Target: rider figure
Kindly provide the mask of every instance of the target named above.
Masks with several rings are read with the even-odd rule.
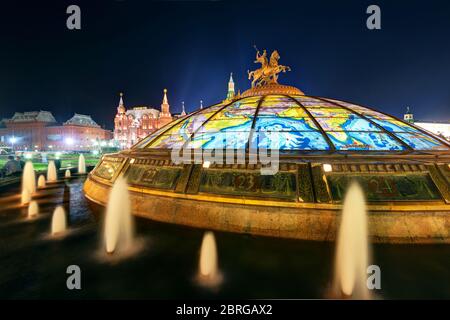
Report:
[[[260,50],[257,50],[256,57],[256,61],[253,62],[257,63],[261,63],[263,68],[264,67],[267,66],[268,63],[267,54],[266,50],[264,48],[262,56],[259,51]]]

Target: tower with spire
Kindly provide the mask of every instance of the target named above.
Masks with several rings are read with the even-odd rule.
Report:
[[[161,112],[160,116],[163,117],[171,117],[170,112],[169,110],[170,106],[168,102],[167,93],[167,89],[164,89],[163,102],[162,100],[161,108]]]
[[[235,85],[233,79],[233,75],[234,74],[230,73],[230,78],[228,84],[228,90],[226,100],[232,101],[235,96]]]
[[[411,112],[409,107],[406,108],[406,113],[405,113],[403,118],[404,120],[405,121],[410,123],[414,123],[414,116],[412,112]]]
[[[160,127],[172,121],[172,117],[170,113],[170,107],[167,96],[167,89],[164,89],[163,101],[162,102],[161,107],[161,111],[160,115],[159,122]]]
[[[123,99],[123,94],[121,91],[119,94],[120,98],[119,99],[119,103],[117,109],[117,113],[114,120],[114,139],[120,143],[121,144],[125,145],[128,141],[128,139],[127,134],[129,125],[125,107]]]
[[[182,109],[181,116],[185,116],[186,114],[184,101],[182,101]]]
[[[124,105],[123,98],[123,94],[121,91],[119,94],[120,98],[119,100],[119,104],[117,108],[118,115],[119,114],[124,114],[126,111],[126,109]]]

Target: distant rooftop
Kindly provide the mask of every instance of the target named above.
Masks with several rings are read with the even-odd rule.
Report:
[[[74,116],[62,124],[65,125],[71,125],[82,126],[95,127],[99,128],[100,126],[88,115],[79,114],[75,113]]]
[[[12,118],[5,120],[8,122],[32,122],[34,121],[52,123],[56,123],[56,120],[50,111],[44,111],[40,110],[42,111],[37,111],[25,112],[21,113],[16,111]]]

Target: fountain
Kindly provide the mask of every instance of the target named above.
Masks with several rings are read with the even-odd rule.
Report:
[[[45,177],[44,175],[40,175],[38,179],[37,186],[38,184],[38,188],[45,188],[46,186],[46,182]]]
[[[25,187],[22,191],[21,196],[21,204],[24,205],[28,204],[31,200],[31,195],[28,189],[26,188]]]
[[[57,180],[57,175],[56,168],[55,164],[53,160],[52,160],[48,162],[47,177],[47,181],[50,182],[56,182]]]
[[[200,252],[199,267],[198,275],[197,280],[199,284],[205,287],[211,288],[215,288],[219,286],[222,281],[222,275],[218,267],[218,257],[216,243],[215,238],[213,232],[209,231],[204,234]]]
[[[70,178],[71,176],[71,172],[68,168],[65,172],[65,178]]]
[[[39,212],[39,207],[37,202],[36,201],[32,201],[29,203],[28,212],[28,218],[33,218],[37,216]]]
[[[128,184],[123,176],[119,176],[114,184],[109,196],[106,212],[104,230],[104,239],[106,248],[106,252],[110,254],[117,251],[125,251],[130,250],[133,244],[134,231],[133,220],[131,213],[131,204],[128,191]]]
[[[78,166],[78,173],[81,174],[85,174],[86,172],[86,168],[84,155],[82,154],[79,155]]]
[[[30,194],[32,194],[36,192],[36,180],[35,173],[33,165],[31,161],[27,161],[24,167],[22,177],[22,190],[27,189]]]
[[[64,208],[61,206],[57,206],[53,213],[52,222],[51,234],[54,235],[60,234],[65,232],[66,230],[66,214]]]
[[[334,281],[332,289],[332,296],[340,298],[363,299],[370,299],[371,295],[367,287],[367,269],[369,262],[368,226],[367,221],[366,206],[363,192],[358,183],[352,182],[345,196],[341,221],[337,237]]]

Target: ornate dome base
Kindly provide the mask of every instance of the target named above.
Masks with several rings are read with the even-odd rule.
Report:
[[[270,85],[261,86],[257,86],[247,90],[241,94],[242,98],[246,97],[262,95],[276,94],[287,95],[304,95],[304,93],[299,89],[295,87],[291,86],[284,85],[278,84],[268,84]]]
[[[399,160],[388,158],[362,159],[358,162],[344,159],[334,161],[329,158],[316,159],[312,163],[292,162],[282,163],[278,174],[274,176],[262,176],[256,165],[212,165],[208,168],[199,165],[175,165],[158,153],[140,153],[106,155],[89,176],[84,186],[85,196],[95,205],[106,206],[110,190],[116,178],[122,173],[127,177],[133,214],[157,221],[208,229],[277,237],[324,241],[334,241],[342,206],[342,199],[349,181],[356,179],[367,190],[369,234],[371,241],[389,243],[450,243],[450,192],[448,185],[450,170],[447,164],[438,164],[432,159],[421,159]],[[329,163],[325,171],[324,161]]]

